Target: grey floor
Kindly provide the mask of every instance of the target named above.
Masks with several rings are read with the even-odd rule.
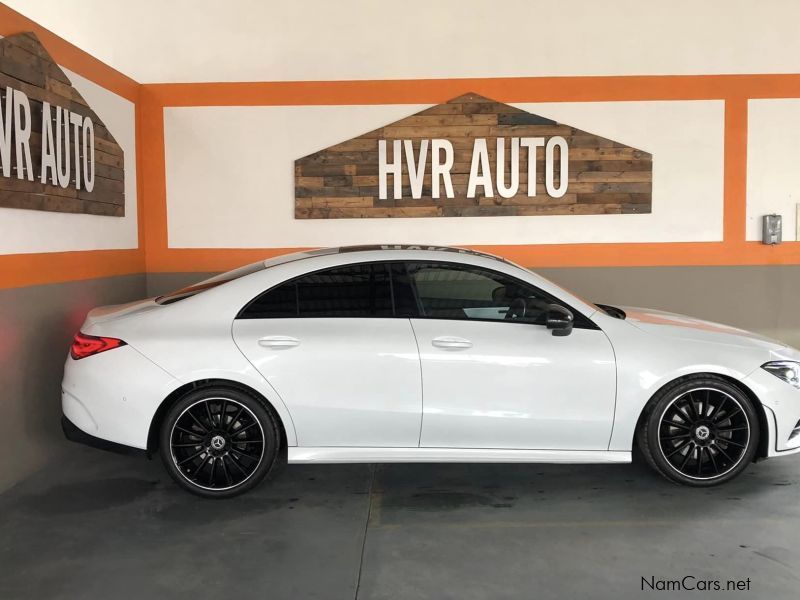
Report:
[[[642,578],[751,579],[751,591],[735,593],[738,598],[797,598],[800,591],[800,458],[786,458],[753,465],[738,481],[706,491],[676,487],[650,474],[643,466],[429,465],[291,466],[250,494],[228,501],[202,501],[177,489],[157,463],[71,446],[66,458],[0,496],[0,598],[73,599],[326,599],[374,599],[631,598],[674,595],[642,590]],[[695,592],[688,597],[726,597]]]

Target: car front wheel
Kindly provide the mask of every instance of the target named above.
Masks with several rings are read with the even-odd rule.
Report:
[[[756,452],[760,433],[758,415],[751,399],[739,389],[725,380],[714,376],[701,376],[678,381],[665,387],[652,400],[647,414],[637,434],[638,444],[649,464],[657,471],[672,481],[690,486],[703,487],[723,483],[739,475],[752,461]]]
[[[218,387],[196,389],[184,396],[169,409],[162,423],[160,435],[160,451],[163,463],[174,480],[185,489],[199,496],[211,498],[223,498],[238,495],[256,486],[272,468],[278,454],[279,438],[276,422],[268,409],[257,399],[241,391]]]

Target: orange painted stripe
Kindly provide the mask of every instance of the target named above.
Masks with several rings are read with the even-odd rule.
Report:
[[[163,108],[150,92],[147,86],[143,86],[137,107],[137,116],[140,123],[140,137],[138,141],[138,168],[141,179],[140,197],[143,201],[141,220],[143,232],[146,271],[154,270],[152,262],[162,253],[167,250],[168,244],[166,189],[166,175]]]
[[[410,103],[437,104],[469,91],[481,94],[502,102],[573,102],[724,99],[733,97],[746,98],[785,98],[800,97],[800,74],[779,75],[616,76],[482,78],[397,80],[316,81],[292,82],[261,82],[146,84],[148,90],[162,106],[238,106],[403,104]]]
[[[144,272],[143,254],[138,250],[105,250],[27,254],[0,255],[0,289],[4,289],[114,276]]]
[[[107,65],[4,4],[0,3],[0,35],[5,36],[26,32],[34,32],[38,37],[53,58],[58,64],[135,103],[138,95],[139,85],[136,81]]]
[[[745,241],[746,219],[746,200],[748,113],[748,100],[744,96],[726,100],[725,107],[724,142],[724,197],[723,220],[723,240],[730,243],[741,243]]]

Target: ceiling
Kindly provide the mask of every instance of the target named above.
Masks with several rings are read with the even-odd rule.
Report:
[[[228,0],[6,0],[6,4],[140,82],[314,80],[563,75],[756,73],[763,72],[800,72],[800,36],[796,35],[800,4],[793,0],[690,0],[617,0],[609,3],[592,0],[405,0],[398,2],[371,0],[312,1]]]

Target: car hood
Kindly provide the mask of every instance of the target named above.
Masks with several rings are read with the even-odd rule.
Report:
[[[651,309],[634,307],[622,307],[626,314],[626,320],[635,327],[653,334],[683,339],[740,346],[758,347],[770,350],[788,349],[788,345],[772,338],[730,326],[683,315]]]

